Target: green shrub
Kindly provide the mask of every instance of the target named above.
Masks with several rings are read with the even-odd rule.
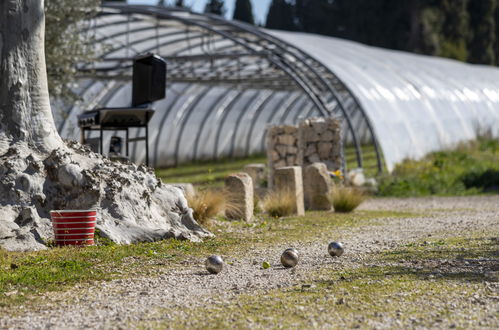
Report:
[[[498,190],[499,184],[499,141],[481,138],[476,141],[460,145],[453,150],[435,152],[428,155],[419,161],[407,160],[396,166],[392,174],[379,177],[379,195],[386,196],[399,196],[403,197],[433,195],[465,195],[474,194],[486,191]]]

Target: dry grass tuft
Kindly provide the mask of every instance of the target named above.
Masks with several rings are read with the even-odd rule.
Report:
[[[276,217],[288,216],[296,213],[296,203],[294,194],[292,192],[285,190],[279,191],[274,191],[266,195],[262,202],[263,210],[271,216]]]
[[[207,189],[206,190],[200,191],[193,195],[187,196],[187,200],[189,207],[193,209],[193,216],[200,224],[204,225],[208,223],[208,221],[218,215],[220,215],[224,212],[228,205],[227,198],[227,194],[223,190]]]
[[[344,213],[351,212],[361,204],[367,197],[366,193],[360,189],[353,187],[343,187],[334,187],[331,191],[329,197],[335,211]]]

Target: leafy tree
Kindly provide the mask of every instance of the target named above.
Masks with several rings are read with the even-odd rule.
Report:
[[[233,19],[249,23],[250,24],[254,24],[254,20],[251,1],[249,0],[236,0],[235,8],[233,16]]]
[[[93,35],[81,33],[81,22],[85,19],[89,18],[96,14],[100,4],[100,0],[45,0],[45,7],[46,24],[45,35],[45,45],[48,82],[49,86],[49,93],[53,97],[68,101],[74,101],[77,95],[72,92],[72,86],[75,80],[77,62],[78,63],[89,61],[95,56],[95,51],[92,42]]]
[[[468,45],[469,54],[468,61],[472,63],[491,64],[495,63],[494,45],[495,41],[495,27],[494,14],[496,7],[495,0],[471,0],[468,4],[468,10],[470,17],[470,33],[471,33]]]
[[[266,22],[265,27],[271,29],[288,30],[292,31],[296,30],[295,21],[295,16],[294,9],[294,5],[285,0],[273,0],[270,5],[268,13],[266,18]]]
[[[218,15],[223,16],[225,15],[226,10],[224,6],[224,1],[222,0],[211,0],[206,4],[204,12]]]

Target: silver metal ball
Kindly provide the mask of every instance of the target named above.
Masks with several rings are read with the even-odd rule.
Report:
[[[212,274],[217,274],[221,272],[223,268],[224,263],[222,258],[221,257],[216,255],[212,255],[206,259],[205,264],[207,271]]]
[[[328,246],[328,250],[329,254],[333,257],[339,257],[344,253],[344,249],[342,244],[338,242],[331,242]]]
[[[290,251],[294,252],[298,257],[299,255],[299,253],[297,249],[295,248],[289,248],[284,251]]]
[[[297,264],[299,260],[298,254],[291,250],[294,250],[292,249],[288,249],[284,251],[281,256],[281,262],[284,267],[288,268],[295,267]]]

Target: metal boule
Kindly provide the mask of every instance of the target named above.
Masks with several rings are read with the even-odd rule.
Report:
[[[339,242],[331,242],[328,246],[328,253],[333,257],[339,257],[344,253],[344,249],[342,244]]]
[[[281,262],[284,267],[288,268],[295,267],[297,264],[299,259],[298,254],[293,251],[291,250],[293,249],[288,249],[284,251],[281,256]]]
[[[216,255],[212,255],[206,259],[205,264],[207,271],[212,274],[216,274],[220,273],[223,269],[223,265],[224,265],[223,259],[219,256]]]
[[[291,251],[295,253],[295,254],[299,256],[299,252],[298,251],[296,248],[289,248],[284,251]]]

